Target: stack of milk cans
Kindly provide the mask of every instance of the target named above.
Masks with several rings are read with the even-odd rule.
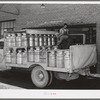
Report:
[[[6,62],[12,64],[27,64],[27,62],[34,63],[32,62],[37,63],[48,63],[48,66],[51,67],[62,68],[66,68],[70,67],[70,56],[69,49],[65,50],[58,50],[56,47],[56,41],[55,43],[56,36],[53,34],[27,34],[24,32],[20,33],[8,33],[6,37]],[[46,62],[47,61],[49,62]]]
[[[51,34],[53,35],[49,34],[48,35],[46,34],[30,34],[29,37],[29,46],[32,47],[44,47],[42,46],[46,47],[53,46],[55,45],[55,35]]]
[[[8,33],[7,37],[6,35],[6,41],[5,39],[6,43],[6,61],[7,63],[18,64],[26,64],[27,62],[27,52],[25,51],[27,51],[25,47],[27,47],[27,38],[26,33]],[[23,46],[23,50],[22,48]]]
[[[69,69],[70,67],[70,54],[69,49],[64,50],[60,50],[56,49],[56,51],[54,48],[52,51],[51,49],[48,53],[49,57],[47,58],[49,58],[48,63],[49,63],[49,67],[62,68],[64,68]]]
[[[37,62],[46,63],[46,54],[48,49],[53,47],[55,44],[55,38],[54,40],[55,36],[56,35],[50,34],[29,34],[28,39],[28,45],[30,49],[28,51],[28,58],[29,62],[34,62],[39,63]]]
[[[36,62],[46,63],[46,56],[47,50],[51,48],[55,45],[56,45],[55,42],[55,35],[53,34],[34,34],[18,33],[8,33],[8,35],[6,37],[6,61],[7,63],[20,64],[27,64],[27,62],[34,62],[38,63]]]

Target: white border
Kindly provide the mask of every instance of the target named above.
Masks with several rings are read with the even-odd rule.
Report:
[[[11,90],[7,89],[9,90],[0,90],[0,98],[6,98],[4,99],[14,98],[21,99],[19,98],[23,99],[21,98],[28,99],[35,99],[33,98],[42,99],[49,99],[47,98],[52,99],[70,99],[68,98],[73,99],[78,99],[76,98],[81,99],[87,99],[85,98],[89,99],[93,98],[91,99],[99,99],[100,97],[100,90]],[[51,93],[56,93],[56,95],[51,95]]]
[[[100,1],[0,1],[0,3],[9,4],[43,4],[41,3],[50,4],[100,4]]]
[[[22,90],[21,88],[21,90],[15,89],[17,90],[13,89],[14,90],[9,89],[5,90],[1,89],[0,92],[0,98],[9,99],[9,98],[13,98],[22,99],[20,98],[29,99],[35,99],[33,98],[42,99],[44,98],[47,99],[45,98],[49,99],[47,98],[52,99],[70,99],[68,98],[73,99],[78,99],[76,98],[81,99],[91,98],[94,99],[92,98],[96,99],[95,98],[99,99],[100,97],[100,90],[50,90],[52,89],[48,90],[50,89],[45,90],[41,90],[37,89],[39,90],[34,89],[32,90],[33,89],[29,90],[31,89],[25,90],[27,89]],[[100,1],[63,1],[65,2],[59,1],[0,1],[0,5],[1,3],[6,4],[43,4],[41,3],[50,4],[100,4]],[[56,95],[52,95],[52,93],[56,93]]]

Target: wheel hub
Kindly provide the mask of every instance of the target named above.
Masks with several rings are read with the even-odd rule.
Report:
[[[43,74],[39,74],[39,78],[42,79],[43,79]]]
[[[38,76],[40,80],[43,80],[44,76],[42,72],[40,72]]]

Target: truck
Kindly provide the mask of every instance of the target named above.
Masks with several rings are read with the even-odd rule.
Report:
[[[82,43],[80,44],[75,43],[77,44],[72,45],[67,49],[65,49],[61,50],[57,48],[56,34],[58,34],[57,32],[51,31],[46,31],[30,29],[26,29],[22,30],[6,32],[5,35],[4,39],[1,39],[0,42],[0,69],[9,70],[9,69],[18,68],[25,69],[31,71],[31,79],[34,85],[39,88],[43,88],[50,85],[51,84],[54,77],[56,78],[56,79],[69,81],[72,80],[79,78],[79,75],[89,75],[93,76],[90,72],[90,68],[91,66],[95,66],[97,62],[96,45],[94,44],[85,44],[85,35],[83,34],[70,34],[73,36],[80,36],[82,41]]]

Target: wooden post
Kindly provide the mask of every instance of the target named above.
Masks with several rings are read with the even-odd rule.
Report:
[[[89,33],[90,37],[89,35],[90,40],[90,44],[92,44],[92,37],[93,31],[92,33],[93,28],[91,26],[89,29]]]
[[[100,73],[100,17],[98,21],[97,20],[96,29],[96,39],[97,51],[97,62],[98,60],[97,65],[97,73]]]

